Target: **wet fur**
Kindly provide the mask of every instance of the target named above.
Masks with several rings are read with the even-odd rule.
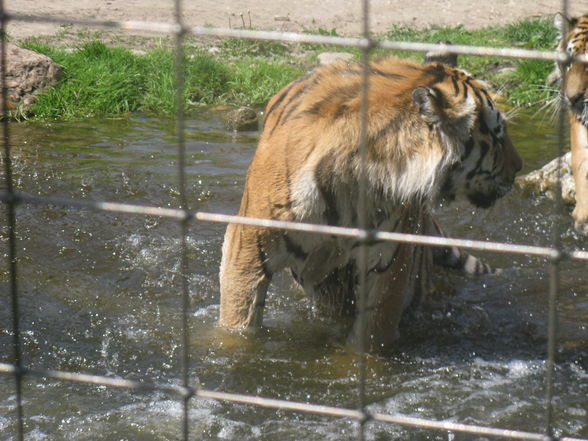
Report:
[[[442,235],[431,215],[432,205],[443,199],[450,200],[461,194],[478,206],[487,207],[508,191],[522,163],[506,133],[505,122],[482,84],[463,71],[437,63],[422,65],[390,58],[369,64],[368,120],[365,171],[367,177],[366,214],[368,228],[417,234]],[[271,99],[266,108],[266,121],[259,145],[249,168],[239,215],[342,226],[357,226],[358,183],[363,163],[359,154],[362,65],[338,63],[320,69],[289,84]],[[356,241],[339,237],[305,233],[278,231],[230,223],[226,232],[220,273],[221,291],[220,323],[228,328],[260,327],[267,288],[273,274],[287,268],[310,297],[357,317],[356,292],[358,277],[357,263],[360,247]],[[360,329],[360,321],[356,319],[349,339],[356,344],[360,335],[368,335],[370,350],[388,349],[398,336],[398,324],[403,311],[431,290],[430,269],[435,263],[473,273],[490,271],[488,267],[456,248],[436,248],[386,242],[368,245],[367,306],[366,329]]]

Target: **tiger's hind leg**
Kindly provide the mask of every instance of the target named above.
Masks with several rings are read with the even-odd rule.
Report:
[[[348,343],[356,349],[360,349],[362,340],[366,350],[373,352],[386,352],[393,349],[400,336],[399,326],[402,315],[411,304],[427,294],[420,291],[428,285],[428,274],[431,266],[430,253],[423,252],[427,248],[408,243],[399,243],[396,247],[393,258],[389,265],[380,271],[373,269],[367,273],[366,288],[367,297],[363,302],[357,302],[355,318],[352,330],[348,338]]]
[[[266,294],[271,278],[271,274],[265,264],[266,257],[262,245],[263,231],[254,227],[236,224],[229,224],[226,231],[223,245],[220,272],[220,290],[221,294],[220,307],[220,324],[227,327],[232,328],[261,327]]]

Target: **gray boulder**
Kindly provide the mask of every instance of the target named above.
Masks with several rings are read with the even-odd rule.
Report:
[[[55,85],[61,77],[62,70],[60,66],[48,57],[31,50],[21,48],[7,42],[6,47],[6,70],[7,104],[8,111],[11,116],[19,116],[28,114],[38,95],[44,91],[49,87]]]
[[[520,176],[516,178],[515,182],[520,188],[538,192],[544,193],[550,197],[554,197],[557,186],[558,171],[558,157],[544,166],[540,169],[532,171],[526,175]],[[570,160],[571,156],[570,151],[561,157],[561,186],[562,200],[566,203],[572,204],[575,203],[575,186],[572,173]]]

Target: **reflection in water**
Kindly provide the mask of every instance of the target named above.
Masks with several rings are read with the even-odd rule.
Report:
[[[27,366],[67,370],[159,382],[176,382],[181,375],[179,225],[167,219],[70,210],[47,206],[23,205],[18,207],[18,260],[24,362]],[[532,431],[541,430],[545,414],[544,362],[546,337],[547,262],[524,256],[485,254],[491,264],[507,269],[499,276],[468,278],[439,273],[439,292],[423,308],[405,319],[402,344],[389,358],[368,358],[367,394],[373,411]],[[268,301],[265,328],[254,335],[227,332],[214,326],[218,315],[218,268],[224,225],[193,223],[189,234],[192,360],[192,381],[209,389],[353,408],[357,400],[357,357],[343,346],[344,334],[338,324],[314,315],[305,298],[285,275],[273,285]],[[12,124],[16,187],[30,194],[178,207],[177,160],[173,121],[136,117],[75,123]],[[106,439],[168,440],[180,436],[181,403],[161,393],[138,393],[28,378],[24,386],[26,439],[95,440],[98,432]],[[188,191],[191,209],[234,214],[238,207],[246,169],[255,147],[258,133],[227,134],[214,115],[201,115],[199,120],[187,121]],[[588,436],[588,316],[586,263],[562,263],[560,303],[560,342],[556,375],[556,435]],[[189,415],[193,439],[320,440],[356,439],[356,424],[343,420],[194,399]],[[459,237],[534,244],[549,244],[551,201],[515,190],[489,210],[474,210],[464,202],[438,208],[438,217],[448,234]],[[512,136],[530,170],[549,160],[555,141],[552,129],[523,118],[511,125]],[[371,423],[367,427],[368,439],[442,440],[448,437],[443,433]],[[13,387],[11,377],[0,377],[0,440],[12,437],[15,430]],[[5,294],[0,309],[0,361],[11,361],[10,313]],[[588,248],[588,240],[578,237],[565,217],[563,244],[569,248]],[[5,257],[0,264],[2,293],[9,292]],[[1,226],[2,253],[6,255],[6,226]],[[480,439],[454,435],[447,439]]]

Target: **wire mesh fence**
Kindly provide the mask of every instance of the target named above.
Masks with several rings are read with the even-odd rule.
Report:
[[[355,47],[361,49],[363,66],[367,66],[371,51],[376,48],[426,52],[431,50],[456,54],[544,60],[565,63],[570,61],[570,56],[564,52],[511,48],[497,48],[376,40],[371,37],[369,23],[369,0],[363,0],[363,36],[356,38],[297,33],[187,26],[182,22],[182,1],[175,0],[175,23],[171,24],[132,21],[120,22],[78,19],[74,17],[53,18],[5,13],[5,2],[0,0],[0,31],[4,32],[8,20],[21,21],[64,23],[90,27],[169,34],[174,36],[176,59],[176,130],[178,165],[177,172],[180,204],[177,209],[121,203],[40,197],[16,191],[13,180],[10,125],[7,118],[6,49],[5,39],[0,40],[2,83],[2,132],[5,188],[0,197],[6,208],[6,225],[8,233],[9,293],[11,308],[14,363],[0,363],[0,373],[14,377],[16,428],[15,439],[24,440],[23,394],[22,385],[26,377],[44,381],[48,379],[126,389],[133,391],[159,391],[181,400],[183,407],[183,440],[190,439],[189,409],[192,398],[196,397],[255,406],[348,419],[358,423],[358,439],[365,439],[364,427],[369,421],[504,439],[555,440],[553,416],[555,355],[557,342],[557,296],[560,289],[559,266],[565,260],[588,261],[588,251],[563,249],[560,244],[558,226],[554,224],[552,246],[537,246],[406,234],[368,230],[360,208],[358,228],[348,228],[251,218],[192,211],[186,188],[185,117],[181,103],[185,84],[183,70],[184,40],[187,35],[253,39]],[[187,276],[189,269],[187,236],[189,224],[199,222],[238,223],[269,228],[351,237],[363,242],[369,240],[416,243],[431,246],[454,246],[466,249],[544,257],[550,260],[549,321],[545,375],[546,394],[544,426],[530,432],[384,414],[369,411],[365,396],[366,355],[364,349],[359,352],[358,400],[356,409],[352,409],[207,390],[192,384],[190,377],[191,352],[189,329],[190,300]],[[17,264],[16,206],[21,203],[54,206],[72,210],[89,210],[129,215],[163,217],[177,221],[180,225],[182,308],[182,377],[179,384],[161,384],[48,369],[30,369],[23,363],[19,305],[19,268]],[[363,146],[361,155],[365,155],[368,74],[365,68],[361,118]],[[559,126],[559,157],[565,149],[565,114],[561,109]],[[567,14],[567,1],[563,0],[561,11]],[[365,192],[365,183],[360,183],[360,195]],[[580,438],[560,438],[570,441]],[[560,200],[557,209],[563,210]]]

